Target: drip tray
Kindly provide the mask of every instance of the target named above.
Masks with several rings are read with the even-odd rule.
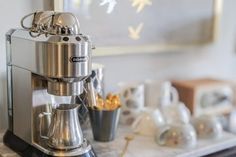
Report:
[[[58,156],[59,157],[59,156],[66,157],[77,156],[85,154],[89,152],[92,148],[88,141],[85,138],[83,144],[79,147],[74,149],[66,150],[59,150],[51,148],[47,145],[47,140],[41,140],[37,143],[33,143],[33,146],[40,150],[41,151],[48,155],[54,156]]]

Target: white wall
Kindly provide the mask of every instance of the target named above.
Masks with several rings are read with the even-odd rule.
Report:
[[[236,17],[235,19],[236,12],[235,8],[236,4],[236,0],[224,0],[224,11],[221,23],[221,30],[219,39],[216,43],[203,47],[185,52],[172,52],[163,54],[135,55],[122,56],[110,57],[96,58],[92,61],[102,63],[106,66],[106,72],[105,76],[106,82],[106,91],[113,91],[117,82],[124,81],[142,81],[146,79],[180,79],[191,78],[204,77],[206,76],[223,78],[228,79],[232,79],[236,77]]]
[[[192,78],[207,76],[212,76],[230,79],[235,78],[236,74],[236,58],[235,54],[236,42],[236,20],[235,18],[236,12],[235,8],[236,4],[236,0],[224,0],[225,3],[224,8],[224,13],[221,25],[221,32],[219,41],[212,45],[205,47],[199,48],[190,52],[173,52],[162,54],[132,55],[111,57],[93,58],[94,62],[98,62],[104,64],[106,67],[105,80],[107,91],[114,90],[117,83],[121,81],[141,81],[147,78],[155,79]],[[1,0],[0,3],[0,73],[0,128],[6,127],[7,122],[6,117],[7,113],[6,106],[6,77],[5,68],[6,70],[5,61],[5,33],[9,28],[13,28],[19,25],[20,18],[33,10],[42,8],[42,5],[39,0],[6,0],[8,1]]]

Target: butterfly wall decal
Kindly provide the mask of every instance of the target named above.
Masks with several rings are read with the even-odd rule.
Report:
[[[143,25],[145,24],[141,23],[135,28],[133,26],[129,26],[128,29],[129,33],[129,37],[134,40],[136,40],[140,39],[140,34],[143,28]]]

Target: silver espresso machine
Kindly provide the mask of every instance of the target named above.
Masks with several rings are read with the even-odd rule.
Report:
[[[78,121],[79,117],[76,112],[80,105],[76,99],[84,92],[84,88],[85,80],[91,76],[91,69],[92,63],[91,58],[92,48],[92,44],[88,36],[81,34],[78,20],[73,14],[60,12],[46,11],[40,11],[28,15],[23,18],[22,23],[23,29],[13,29],[8,32],[6,36],[7,48],[7,65],[8,87],[8,104],[9,128],[4,137],[4,143],[22,156],[29,157],[63,156],[78,157],[95,157],[96,155],[89,143],[83,135]],[[24,20],[31,16],[32,22],[29,27],[25,27]],[[54,146],[50,146],[48,141],[52,142]],[[91,95],[90,91],[85,92]],[[50,134],[47,132],[51,129]]]

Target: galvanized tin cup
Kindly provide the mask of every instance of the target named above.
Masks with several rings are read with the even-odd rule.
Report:
[[[111,110],[98,110],[89,108],[90,121],[92,129],[94,140],[103,142],[107,142],[111,141],[115,139],[116,132],[118,125],[119,118],[120,112],[120,106],[119,108],[109,111]]]

